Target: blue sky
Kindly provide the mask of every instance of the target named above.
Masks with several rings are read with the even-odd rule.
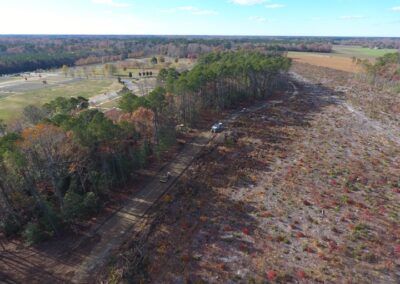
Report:
[[[0,34],[158,34],[174,34],[183,35],[187,34],[206,35],[299,35],[322,36],[395,36],[400,37],[400,0],[0,0]]]

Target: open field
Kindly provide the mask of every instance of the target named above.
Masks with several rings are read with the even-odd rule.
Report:
[[[343,71],[354,73],[358,73],[363,70],[353,62],[352,58],[354,57],[362,59],[367,59],[373,61],[378,57],[382,56],[387,53],[395,52],[398,50],[392,49],[376,49],[366,48],[354,46],[347,46],[334,45],[332,53],[303,52],[288,52],[288,56],[293,59],[297,62],[302,63],[306,63],[317,66],[330,68],[338,70]]]
[[[30,104],[39,106],[57,97],[64,97],[81,96],[87,98],[103,93],[120,90],[121,86],[116,79],[93,80],[81,79],[60,79],[58,82],[56,78],[47,79],[49,84],[44,85],[40,82],[36,83],[30,83],[30,87],[26,89],[25,82],[14,86],[6,92],[0,92],[0,119],[4,119],[6,121],[10,121],[21,116],[23,108]]]
[[[146,72],[152,72],[152,76],[157,76],[159,71],[164,68],[174,68],[181,72],[185,70],[190,70],[194,66],[195,62],[194,60],[184,58],[180,58],[176,63],[174,58],[170,58],[166,57],[164,63],[159,62],[159,63],[154,65],[150,62],[151,58],[132,59],[128,59],[121,61],[111,62],[107,64],[113,64],[116,68],[115,72],[112,76],[128,77],[130,72],[131,72],[134,78],[140,78],[139,73]],[[92,64],[94,65],[82,66],[75,67],[69,69],[68,73],[74,72],[73,73],[79,76],[85,77],[85,73],[91,76],[104,76],[104,64]]]
[[[30,104],[39,106],[57,97],[65,97],[80,96],[88,98],[108,93],[114,93],[121,89],[121,85],[117,81],[117,77],[127,77],[131,71],[135,81],[131,89],[137,95],[141,95],[154,88],[155,83],[155,79],[160,69],[171,67],[181,71],[191,69],[195,61],[188,59],[180,59],[176,63],[173,58],[166,58],[166,62],[154,65],[150,63],[150,58],[144,58],[142,59],[131,59],[110,63],[116,66],[116,71],[113,76],[104,76],[104,64],[98,64],[78,67],[68,68],[67,76],[61,75],[63,73],[61,69],[56,70],[55,73],[42,73],[41,78],[38,73],[28,77],[27,81],[22,77],[4,77],[0,78],[0,118],[8,122],[20,117],[22,112],[23,108]],[[101,108],[105,109],[117,106],[119,99],[114,99],[109,101],[107,100],[101,103]],[[141,78],[138,73],[143,72],[152,72],[151,78]],[[124,65],[137,64],[143,67],[140,68],[123,68]],[[47,80],[47,84],[43,84],[43,80]]]
[[[340,56],[334,55],[336,54],[318,53],[294,52],[289,52],[288,55],[291,58],[296,62],[302,63],[306,63],[317,66],[330,68],[334,69],[353,73],[357,73],[362,71],[360,67],[355,64],[350,57]]]
[[[355,57],[363,59],[372,59],[383,56],[387,53],[392,53],[397,51],[399,50],[393,49],[377,49],[365,48],[357,46],[347,46],[335,45],[334,44],[333,49],[335,53],[336,54],[340,56],[351,57]]]
[[[23,108],[30,104],[39,106],[59,96],[64,97],[80,96],[89,98],[111,92],[114,93],[120,90],[121,86],[117,81],[117,76],[126,77],[132,72],[133,77],[136,81],[132,91],[138,95],[146,93],[154,87],[154,81],[160,69],[169,67],[177,69],[181,71],[191,69],[194,63],[194,60],[184,59],[180,59],[176,63],[173,58],[166,58],[166,62],[152,65],[149,58],[131,59],[110,63],[116,66],[116,71],[113,76],[104,76],[104,64],[98,64],[80,67],[68,68],[67,76],[61,75],[63,73],[61,69],[55,71],[55,73],[42,73],[39,78],[39,72],[28,77],[27,81],[22,77],[4,77],[0,78],[0,118],[8,122],[20,117],[22,112]],[[101,108],[107,108],[117,106],[118,98],[113,100],[102,103]],[[143,71],[148,72],[152,72],[152,78],[141,79],[138,74]],[[137,64],[142,68],[123,68],[124,65]],[[42,80],[46,80],[47,84],[43,84]]]

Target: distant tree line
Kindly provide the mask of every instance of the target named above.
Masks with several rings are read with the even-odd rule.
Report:
[[[174,58],[197,58],[205,54],[213,52],[235,50],[261,50],[304,51],[331,52],[330,40],[322,38],[268,37],[160,37],[101,36],[0,36],[0,74],[6,74],[60,67],[64,65],[70,66],[103,63],[132,58],[159,56],[161,60],[165,55]]]
[[[336,39],[331,43],[335,44],[351,46],[361,46],[367,48],[389,49],[396,49],[400,50],[400,39],[398,38],[373,38],[367,37],[369,38],[348,38]]]
[[[287,44],[277,44],[268,46],[267,49],[272,50],[288,51],[307,52],[312,52],[331,53],[332,51],[332,45],[328,43],[291,43]]]
[[[44,53],[22,53],[20,54],[14,54],[0,55],[0,75],[3,74],[17,73],[20,72],[33,71],[39,69],[48,69],[56,67],[60,67],[63,65],[74,65],[76,60],[78,57],[77,55],[69,53],[56,53],[52,54]]]

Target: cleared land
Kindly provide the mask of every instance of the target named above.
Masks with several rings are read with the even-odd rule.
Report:
[[[314,71],[304,66],[302,74],[296,73],[292,75],[293,90],[283,95],[268,107],[245,115],[228,126],[231,132],[226,139],[217,139],[189,170],[175,191],[166,196],[157,211],[158,216],[152,228],[141,238],[137,238],[121,250],[120,256],[109,263],[108,279],[117,282],[122,278],[134,282],[169,283],[278,283],[398,283],[400,276],[400,225],[399,221],[400,177],[399,127],[386,131],[384,125],[352,107],[345,93],[308,81],[302,75],[312,75]],[[323,79],[329,83],[337,79],[331,76]],[[339,76],[336,86],[343,84]]]

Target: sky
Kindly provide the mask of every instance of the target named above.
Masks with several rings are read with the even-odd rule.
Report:
[[[255,35],[314,36],[381,36],[400,37],[400,0],[0,0],[0,34],[128,34],[141,35],[145,34],[164,35]]]

